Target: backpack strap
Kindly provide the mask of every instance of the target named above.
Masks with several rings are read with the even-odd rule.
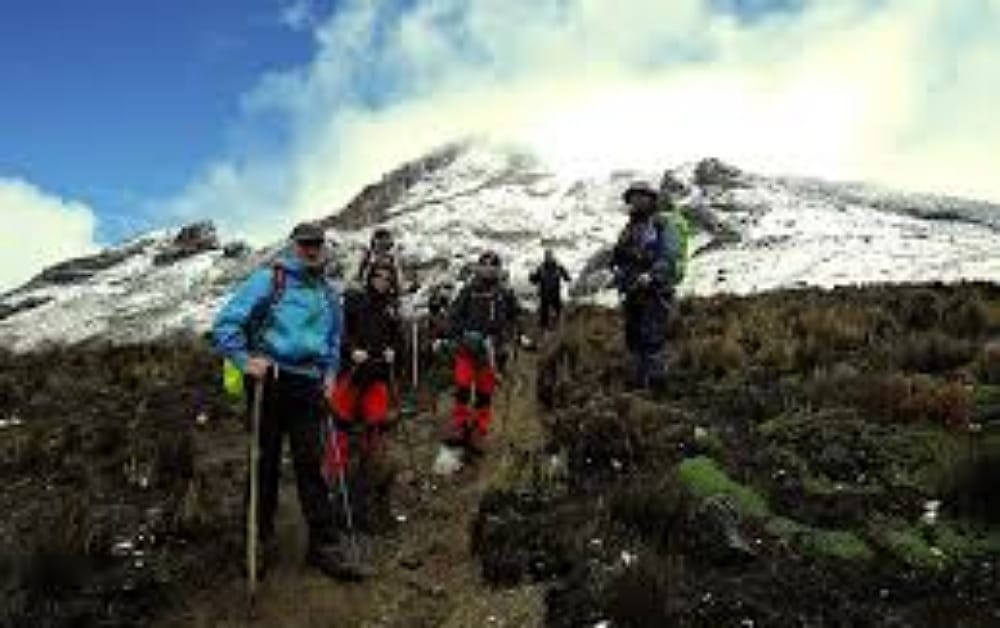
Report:
[[[272,266],[271,287],[271,291],[269,297],[269,308],[274,306],[283,296],[287,280],[287,272],[283,265],[277,263]]]
[[[251,312],[248,322],[248,334],[249,346],[253,348],[259,345],[263,334],[270,321],[274,308],[284,295],[287,282],[287,270],[280,264],[276,263],[271,266],[271,276],[270,289],[266,298],[257,303]]]

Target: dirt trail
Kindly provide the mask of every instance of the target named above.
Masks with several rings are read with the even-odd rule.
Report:
[[[216,589],[202,592],[160,626],[173,628],[182,626],[211,627],[243,626],[399,628],[493,626],[543,626],[544,602],[541,586],[499,591],[488,587],[480,577],[478,560],[470,552],[470,531],[483,493],[502,480],[517,451],[534,448],[541,440],[543,431],[536,415],[534,391],[536,356],[524,353],[508,375],[509,390],[499,390],[489,452],[477,465],[464,468],[455,476],[443,479],[429,473],[437,447],[441,419],[423,413],[409,424],[416,470],[411,472],[410,456],[403,450],[404,436],[399,430],[394,438],[402,468],[393,496],[393,511],[399,521],[396,528],[373,539],[371,551],[377,576],[362,584],[346,584],[333,581],[303,563],[305,535],[291,473],[283,473],[278,529],[282,556],[262,583],[253,619],[248,618],[244,579],[233,576]],[[439,418],[451,408],[444,395],[438,409]]]

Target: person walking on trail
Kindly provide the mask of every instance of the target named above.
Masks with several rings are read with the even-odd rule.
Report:
[[[346,474],[351,491],[354,521],[362,532],[372,533],[389,518],[389,493],[394,474],[393,467],[387,456],[386,433],[390,426],[390,408],[396,391],[397,360],[402,353],[403,331],[397,301],[392,290],[393,270],[392,266],[375,264],[369,271],[363,292],[348,293],[346,297],[342,351],[343,368],[330,395],[330,403],[334,411],[337,453],[326,456],[327,474],[331,476]]]
[[[258,269],[239,287],[218,314],[212,331],[216,348],[243,373],[249,394],[248,407],[253,409],[255,381],[263,383],[259,431],[258,487],[259,497],[257,514],[258,548],[263,548],[257,563],[261,572],[276,556],[275,521],[284,434],[289,436],[300,505],[309,529],[307,563],[332,576],[342,576],[346,569],[337,550],[338,533],[328,499],[328,488],[321,473],[323,406],[323,389],[338,370],[342,312],[339,291],[324,278],[325,250],[323,228],[311,223],[301,223],[292,230],[290,250],[269,267]]]
[[[455,346],[453,377],[454,381],[454,404],[451,419],[445,434],[444,445],[452,449],[461,449],[474,454],[482,454],[492,416],[493,395],[506,360],[508,343],[516,332],[520,310],[520,306],[513,292],[502,280],[502,270],[499,256],[492,251],[481,255],[475,267],[473,276],[457,296],[450,313],[451,338]]]
[[[623,229],[613,250],[612,263],[617,288],[622,300],[625,323],[625,344],[630,357],[628,385],[633,388],[659,390],[664,383],[667,325],[676,284],[681,279],[683,270],[683,251],[686,246],[686,236],[671,218],[659,214],[660,196],[648,183],[631,184],[622,197],[629,209],[629,220]]]
[[[391,268],[393,273],[392,282],[393,294],[397,296],[401,293],[402,275],[400,263],[398,259],[394,240],[390,230],[380,226],[374,230],[371,239],[370,244],[362,256],[356,276],[356,283],[362,287],[368,285],[369,273],[375,268]]]
[[[544,262],[529,276],[529,280],[538,287],[539,301],[539,327],[544,331],[550,330],[552,326],[557,325],[561,317],[562,307],[562,281],[570,282],[571,278],[566,269],[556,259],[553,250],[547,247],[544,254]]]
[[[437,415],[438,392],[448,387],[450,383],[450,371],[452,364],[449,351],[452,347],[450,340],[450,326],[449,309],[451,301],[451,285],[439,285],[432,289],[427,302],[427,315],[418,322],[417,341],[418,362],[420,371],[418,385],[418,402],[422,410],[430,412],[433,417]]]

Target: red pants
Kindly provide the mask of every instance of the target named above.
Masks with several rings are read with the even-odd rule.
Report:
[[[389,391],[387,382],[379,380],[371,381],[360,387],[348,373],[339,375],[330,399],[331,405],[340,421],[348,423],[362,422],[367,426],[383,426],[387,418],[389,407]]]
[[[362,457],[376,453],[382,447],[382,436],[387,420],[389,408],[389,389],[386,381],[376,380],[359,386],[347,372],[339,376],[333,389],[329,392],[328,400],[335,413],[337,426],[336,435],[336,446],[333,438],[327,437],[324,456],[324,471],[328,476],[347,468],[349,460],[349,433],[360,433],[360,447]]]
[[[455,400],[448,437],[450,441],[465,441],[474,427],[477,431],[479,436],[484,438],[487,433],[492,414],[491,403],[496,384],[496,374],[484,358],[478,358],[466,350],[462,349],[456,354],[454,368]]]

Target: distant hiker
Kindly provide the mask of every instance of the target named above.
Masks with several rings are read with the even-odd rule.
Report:
[[[539,325],[542,330],[549,330],[553,324],[558,324],[561,317],[562,305],[562,281],[571,282],[570,276],[566,269],[556,260],[552,249],[546,248],[544,256],[544,262],[529,276],[529,280],[538,287],[539,301]]]
[[[214,324],[213,335],[216,348],[243,372],[249,392],[249,408],[254,405],[252,381],[263,380],[259,439],[259,502],[257,525],[263,562],[276,558],[275,521],[284,434],[289,435],[301,510],[310,530],[306,561],[329,575],[343,575],[342,562],[337,553],[338,531],[335,527],[321,469],[323,387],[337,372],[340,352],[341,308],[339,291],[324,279],[324,231],[317,224],[301,223],[291,233],[291,250],[269,267],[257,270],[244,282],[218,314]]]
[[[494,252],[482,253],[474,269],[473,276],[460,292],[451,308],[450,325],[452,340],[455,344],[455,353],[453,374],[455,391],[453,412],[444,440],[444,445],[453,450],[463,450],[476,454],[482,453],[492,417],[492,403],[499,376],[507,357],[507,344],[516,333],[520,308],[513,291],[502,282],[502,270],[499,256]]]
[[[395,471],[387,455],[386,433],[389,428],[391,405],[396,402],[398,366],[402,354],[403,338],[402,323],[392,285],[394,268],[376,263],[369,270],[363,292],[350,292],[346,295],[342,352],[342,368],[330,397],[335,416],[337,452],[326,457],[328,475],[346,474],[350,486],[354,521],[362,532],[372,532],[389,518],[389,494]]]
[[[668,318],[676,284],[681,276],[686,235],[677,228],[672,220],[658,213],[660,195],[646,183],[633,183],[624,193],[623,200],[629,207],[629,221],[622,231],[613,252],[612,266],[623,305],[626,348],[630,355],[629,385],[636,388],[656,389],[662,386],[665,375],[665,350]]]
[[[392,285],[393,294],[397,296],[400,294],[402,281],[401,267],[398,259],[394,241],[391,230],[380,226],[373,231],[369,247],[363,254],[356,277],[357,283],[362,286],[368,285],[368,275],[374,267],[389,267],[393,270]]]

